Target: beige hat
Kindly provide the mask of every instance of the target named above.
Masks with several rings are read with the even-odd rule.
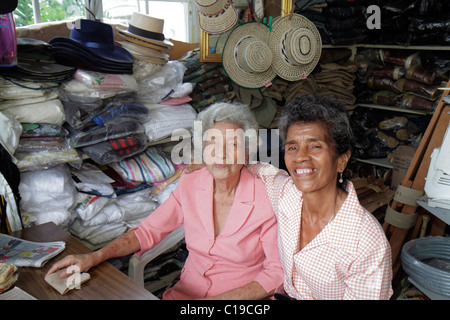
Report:
[[[134,12],[131,19],[127,30],[124,26],[118,26],[116,27],[120,34],[127,39],[136,39],[155,45],[166,48],[173,46],[173,43],[165,39],[163,32],[164,20],[152,17],[138,12]]]
[[[232,0],[195,0],[195,5],[198,11],[199,25],[202,30],[210,34],[220,34],[228,31],[234,27],[238,20],[238,15],[236,9],[233,4]]]
[[[270,86],[276,74],[271,65],[273,56],[272,52],[268,45],[269,29],[266,25],[255,21],[251,21],[237,26],[230,33],[225,44],[222,54],[222,63],[225,71],[231,80],[241,87],[252,89],[266,87]]]
[[[132,42],[126,41],[117,41],[120,45],[126,49],[135,59],[151,62],[157,64],[166,64],[169,59],[169,54],[163,52],[159,50],[152,49]]]
[[[320,34],[317,28],[310,20],[299,14],[294,13],[291,15],[287,15],[274,19],[268,43],[274,55],[272,66],[278,76],[289,81],[294,81],[306,78],[315,68],[320,58],[322,47],[322,42]]]

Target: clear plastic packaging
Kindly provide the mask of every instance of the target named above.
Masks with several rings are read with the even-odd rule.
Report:
[[[181,92],[185,95],[189,94],[190,87],[183,85],[183,75],[187,68],[179,61],[168,61],[159,71],[140,81],[138,94],[139,96],[139,100],[145,103],[156,103],[172,97],[181,97]]]
[[[90,71],[81,69],[77,69],[73,77],[84,85],[90,88],[101,90],[122,89],[122,90],[137,91],[138,89],[138,85],[133,75],[125,74],[113,74]]]
[[[404,244],[401,253],[402,265],[407,274],[419,285],[426,289],[438,294],[450,297],[450,238],[446,237],[425,237],[412,240]]]

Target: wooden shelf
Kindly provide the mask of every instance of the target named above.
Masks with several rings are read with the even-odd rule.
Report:
[[[421,115],[431,115],[435,112],[410,109],[397,107],[393,106],[389,106],[374,104],[357,103],[356,106],[376,109],[385,110],[403,113],[407,113]]]
[[[370,164],[387,168],[392,169],[393,167],[393,165],[389,162],[387,158],[376,158],[368,159],[352,158],[355,160],[359,162]]]

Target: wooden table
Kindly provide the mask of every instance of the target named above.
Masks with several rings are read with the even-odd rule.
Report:
[[[51,259],[42,268],[24,267],[19,268],[19,278],[15,285],[33,296],[39,300],[156,300],[156,297],[144,288],[141,287],[130,278],[123,273],[108,262],[104,262],[88,271],[91,277],[89,281],[82,284],[80,289],[74,289],[62,296],[44,280],[45,275],[54,262],[68,255],[91,252],[91,250],[67,232],[51,222],[35,226],[11,233],[11,236],[37,242],[56,241],[63,241],[67,244],[64,251]]]

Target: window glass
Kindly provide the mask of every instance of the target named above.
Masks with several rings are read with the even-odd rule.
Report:
[[[39,2],[41,22],[55,21],[85,17],[84,1],[68,0],[40,0]],[[14,12],[14,18],[16,26],[24,26],[37,23],[34,19],[32,1],[30,0],[19,0],[16,10]]]

